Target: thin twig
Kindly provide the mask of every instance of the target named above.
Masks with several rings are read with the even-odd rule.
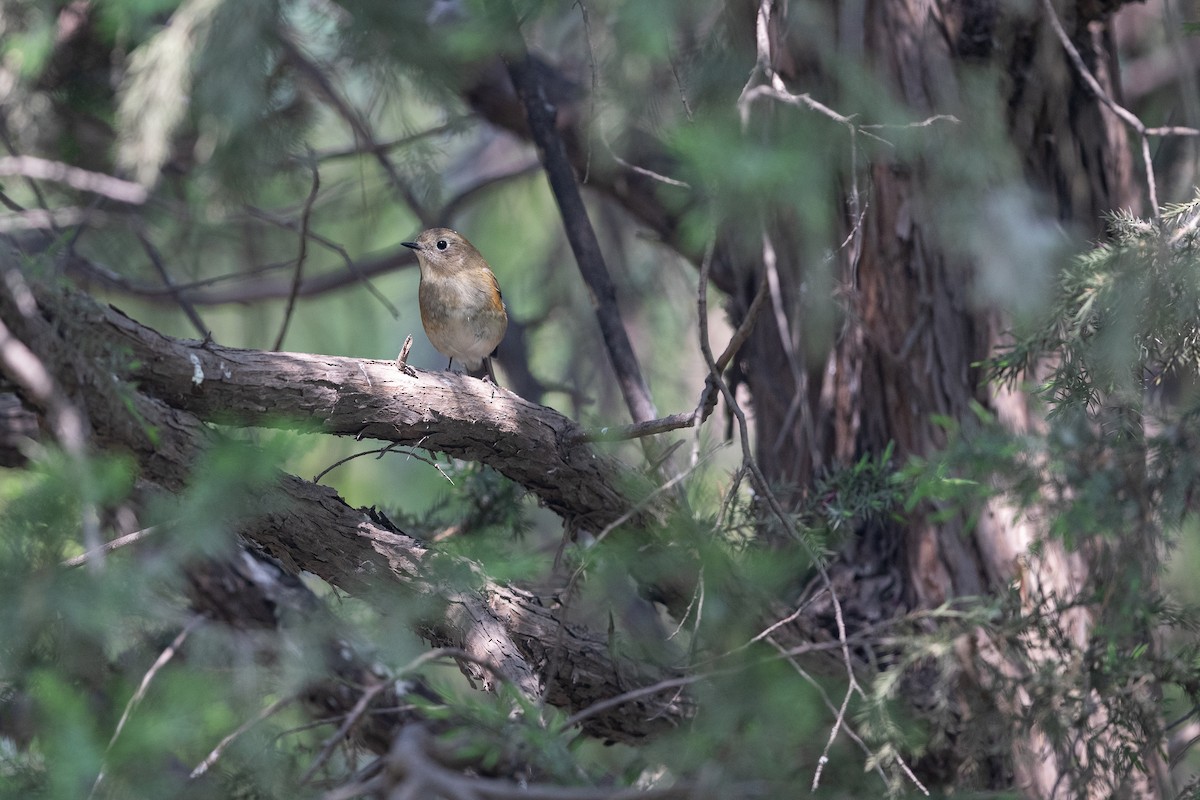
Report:
[[[384,152],[414,144],[422,140],[458,131],[464,124],[472,119],[475,115],[470,113],[458,116],[432,128],[399,137],[386,142],[357,143],[348,147],[318,151],[311,156],[319,162],[334,160],[382,151]]]
[[[707,381],[696,408],[690,412],[682,412],[658,419],[615,427],[606,427],[585,431],[579,434],[575,441],[586,442],[618,441],[655,435],[674,430],[694,427],[706,420],[714,406],[712,381]],[[747,312],[717,362],[718,370],[723,372],[749,336],[768,295],[767,278],[765,274]],[[699,323],[707,330],[707,317]]]
[[[852,679],[846,690],[840,707],[837,711],[834,724],[831,728],[829,736],[821,755],[818,760],[811,787],[811,791],[815,793],[819,787],[824,767],[829,761],[828,755],[835,740],[843,725],[850,700],[858,684]]]
[[[137,689],[127,703],[105,750],[106,757],[111,750],[129,719],[132,713],[144,698],[154,677],[172,660],[188,637],[206,619],[202,616],[194,615],[168,646],[161,653],[144,675]],[[94,796],[105,775],[102,767],[94,782],[88,797]]]
[[[34,195],[40,209],[51,216],[51,221],[49,226],[57,230],[51,210],[41,189],[37,181],[28,176],[23,176],[31,191]],[[8,125],[0,122],[0,139],[13,157],[19,157],[8,131]]]
[[[372,700],[383,691],[392,685],[391,681],[383,680],[366,688],[335,733],[327,738],[317,756],[300,778],[299,785],[306,785],[317,771],[328,759],[337,745],[346,738],[352,728],[363,716]]]
[[[0,191],[0,204],[11,211],[18,212],[24,212],[26,209],[8,196],[5,192]]]
[[[660,485],[599,532],[594,539],[593,548],[598,545],[614,530],[644,510],[660,495],[672,489],[698,468],[701,462],[698,460],[687,468]],[[562,594],[564,598],[570,598],[577,583],[584,573],[589,563],[584,559],[573,572]],[[570,608],[569,599],[565,599],[559,614],[559,623],[557,627],[557,636],[561,638],[566,633],[566,624]],[[549,675],[557,675],[558,668],[557,662],[560,652],[557,641],[550,669],[545,672]],[[563,542],[555,559],[556,569],[567,540],[564,534]],[[549,691],[550,681],[546,680],[544,690]]]
[[[211,336],[211,331],[205,324],[190,301],[175,285],[167,269],[160,252],[143,230],[137,229],[135,234],[152,264],[162,280],[165,289],[173,298],[199,333],[202,339],[208,340]]]
[[[496,664],[472,654],[462,648],[446,646],[432,649],[414,658],[407,664],[397,670],[396,675],[401,676],[414,672],[426,664],[436,660],[444,658],[469,662],[489,672],[497,683],[512,685],[512,680],[499,669]]]
[[[691,615],[692,609],[696,608],[696,622],[693,630],[699,630],[703,609],[705,588],[703,567],[701,568],[696,587],[691,600],[675,629],[666,638],[671,641],[682,631],[684,626]],[[696,647],[696,639],[692,640],[692,647]]]
[[[625,692],[595,703],[570,716],[558,726],[558,730],[565,731],[600,713],[627,703],[667,691],[686,687],[720,674],[721,670],[663,680],[654,684]]]
[[[158,530],[158,526],[152,526],[117,537],[104,543],[98,548],[64,560],[59,563],[65,568],[75,568],[81,566],[98,557],[146,538]]]
[[[681,188],[690,190],[692,186],[686,182],[666,176],[654,171],[634,164],[623,158],[614,151],[606,137],[601,137],[606,149],[615,162],[635,173],[672,187]]]
[[[753,330],[759,314],[769,294],[768,276],[764,272],[755,295],[741,322],[721,355],[716,361],[717,370],[723,373]]]
[[[175,283],[170,287],[131,280],[109,268],[76,253],[68,267],[81,270],[89,277],[98,280],[104,287],[155,300],[164,296],[171,296],[175,291],[188,292],[224,283],[244,281],[267,273],[286,269],[292,266],[292,261],[274,263],[190,281]],[[209,297],[201,294],[193,294],[187,299],[194,304],[212,304]],[[218,298],[217,302],[240,302],[243,298]],[[248,298],[252,300],[267,298]]]
[[[344,246],[310,229],[307,235],[310,241],[337,255],[347,269],[308,276],[301,284],[297,295],[307,298],[338,290],[355,281],[360,282],[385,308],[393,318],[400,318],[400,311],[371,282],[370,277],[417,264],[412,250],[402,248],[358,260],[352,259]],[[189,301],[196,305],[243,304],[288,297],[291,289],[291,281],[261,281],[242,288],[209,292],[193,291],[225,283],[248,283],[251,277],[294,267],[294,260],[263,265],[240,271],[175,285],[176,290],[189,292]],[[451,221],[481,195],[506,182],[522,178],[541,168],[539,162],[523,164],[505,173],[485,178],[467,187],[447,202],[437,214],[438,218]],[[127,293],[154,298],[173,293],[166,288],[138,283],[86,259],[77,258],[72,265],[85,269],[107,285]],[[252,218],[294,232],[300,229],[299,222],[272,211],[252,206],[244,206],[245,213]]]
[[[613,531],[646,509],[654,499],[676,486],[696,469],[698,464],[689,466],[686,470],[682,471],[657,487],[615,520],[603,528],[595,537],[593,546],[599,543]],[[583,571],[582,564],[576,573],[576,577]]]
[[[679,429],[693,427],[697,421],[696,411],[676,413],[667,417],[613,427],[605,427],[579,432],[573,441],[580,442],[592,442],[619,441],[651,436]]]
[[[318,165],[309,155],[312,178],[311,187],[301,214],[299,237],[299,249],[291,286],[284,312],[284,316],[272,350],[276,352],[280,350],[293,314],[307,256],[308,232],[312,209],[320,187],[320,173]]]
[[[668,40],[667,47],[667,51],[668,61],[680,96],[680,100],[686,116],[689,121],[693,121],[693,115],[692,110],[688,101],[687,94],[677,65]]]
[[[830,575],[821,557],[795,529],[793,522],[773,492],[751,451],[748,425],[745,414],[719,371],[706,335],[700,342],[701,350],[710,371],[710,375],[716,383],[738,423],[744,466],[748,470],[756,490],[767,504],[768,508],[791,538],[799,543],[811,559],[823,583],[829,591],[837,629],[837,640],[842,652],[843,662],[851,687],[858,686],[850,653],[842,608]],[[712,246],[702,261],[698,293],[698,303],[702,311],[708,306],[706,301],[708,276],[711,266]],[[835,724],[834,734],[841,723],[840,718]]]
[[[390,452],[404,453],[410,457],[434,467],[450,484],[454,486],[454,482],[436,461],[421,455],[411,448],[401,450],[398,442],[392,442],[384,447],[352,454],[336,461],[317,474],[313,479],[312,483],[319,483],[323,477],[334,469],[352,460],[369,455],[376,455],[377,459]]]
[[[763,656],[742,664],[725,667],[717,667],[709,670],[675,678],[668,678],[651,685],[631,690],[599,701],[573,714],[555,728],[558,732],[565,731],[600,713],[627,703],[670,690],[676,690],[718,677],[736,674],[764,664],[775,663],[783,659],[841,649],[842,643],[835,641],[821,642],[810,642]]]
[[[278,37],[286,58],[343,119],[358,138],[364,142],[364,150],[372,155],[387,175],[394,188],[425,227],[432,227],[435,221],[400,175],[385,151],[376,141],[369,125],[337,89],[324,70],[297,44],[290,31],[281,26]]]
[[[339,255],[353,279],[359,280],[367,289],[389,312],[395,318],[399,318],[399,311],[368,279],[368,275],[387,270],[404,263],[416,264],[415,256],[411,256],[411,251],[391,253],[370,265],[360,265],[353,260],[343,246],[323,236],[309,231],[307,237]],[[336,276],[323,276],[306,281],[299,294],[306,296],[338,288],[352,279]],[[251,216],[289,230],[298,231],[301,227],[298,222],[281,217],[259,208],[247,206],[247,213]],[[246,302],[250,300],[269,299],[278,295],[263,293],[253,298],[222,298],[208,302]],[[278,296],[287,296],[281,290]]]
[[[855,126],[859,130],[868,130],[912,129],[916,128],[929,127],[938,122],[949,122],[955,124],[961,124],[961,120],[952,114],[936,114],[928,117],[923,120],[906,123],[890,123],[862,124]]]
[[[437,218],[451,222],[458,216],[463,208],[490,190],[512,181],[532,175],[540,170],[541,164],[536,159],[517,166],[504,172],[483,178],[462,190],[459,194],[447,201],[437,213]]]
[[[821,683],[817,681],[802,667],[794,656],[789,656],[778,643],[772,639],[770,643],[779,651],[798,674],[818,692],[827,708],[837,715],[838,710]],[[849,737],[860,749],[864,754],[868,763],[876,762],[875,754],[854,729],[847,723],[843,728]],[[924,795],[929,796],[929,791],[898,754],[893,754],[893,758],[905,774]],[[890,784],[881,764],[876,763],[874,768],[886,785]]]
[[[818,464],[820,459],[809,406],[808,376],[803,353],[797,350],[789,319],[784,309],[782,287],[777,266],[776,250],[765,224],[762,230],[763,253],[762,262],[767,278],[778,332],[783,350],[792,373],[793,396],[784,416],[772,446],[772,451],[778,453],[782,448],[793,427],[797,415],[801,416],[801,428],[810,447],[809,459],[812,464]]]
[[[286,696],[269,705],[252,718],[246,721],[236,729],[221,740],[206,757],[189,773],[189,779],[193,780],[204,774],[220,757],[229,744],[253,727],[281,710],[295,700],[295,696]]]
[[[1182,126],[1162,126],[1158,127],[1150,127],[1146,128],[1146,134],[1152,136],[1169,136],[1192,137],[1200,136],[1200,129]]]

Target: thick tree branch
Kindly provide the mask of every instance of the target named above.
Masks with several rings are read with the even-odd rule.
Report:
[[[494,778],[519,776],[527,780],[538,775],[540,754],[522,749],[517,741],[504,739],[494,731],[476,730],[472,720],[459,715],[447,701],[420,678],[419,667],[435,660],[456,660],[463,668],[490,667],[490,661],[479,665],[469,654],[454,648],[437,648],[427,652],[396,672],[386,669],[361,650],[355,636],[304,583],[283,570],[279,564],[245,549],[234,557],[206,562],[188,569],[188,592],[193,608],[208,619],[237,631],[269,631],[276,635],[267,640],[273,653],[296,649],[320,665],[298,694],[272,703],[227,735],[191,773],[193,781],[219,762],[230,742],[289,702],[300,700],[312,719],[335,727],[317,756],[308,765],[300,784],[307,783],[338,746],[348,739],[374,754],[386,754],[415,726],[432,734],[452,736],[442,740],[436,750],[440,767]],[[666,694],[650,684],[642,694]],[[531,791],[552,792],[549,786],[530,785]],[[594,796],[608,798],[611,790],[597,790]],[[253,647],[262,648],[263,639],[255,637]],[[432,715],[426,710],[431,706],[440,710]]]
[[[0,291],[0,314],[95,419],[94,440],[99,447],[133,452],[143,481],[176,492],[185,489],[196,461],[212,434],[192,411],[228,422],[241,413],[268,425],[309,413],[325,431],[348,434],[375,415],[367,428],[415,443],[428,438],[456,452],[527,464],[517,472],[537,479],[547,501],[579,524],[594,524],[629,506],[606,473],[617,469],[616,462],[582,448],[555,449],[574,425],[553,412],[496,392],[477,381],[452,375],[410,379],[392,365],[338,358],[323,366],[324,357],[242,351],[171,340],[78,295],[40,292],[38,313],[21,315],[8,292]],[[239,522],[239,532],[293,571],[305,570],[363,598],[394,597],[394,590],[431,602],[420,629],[434,643],[464,651],[479,666],[471,677],[487,688],[498,673],[528,696],[575,711],[627,691],[631,685],[650,685],[671,675],[659,668],[614,656],[609,635],[560,621],[557,600],[492,582],[472,563],[457,564],[479,577],[472,591],[445,585],[430,575],[437,555],[374,512],[350,508],[332,489],[279,473],[272,491],[262,498],[260,516]],[[688,701],[665,690],[660,698],[641,698],[590,720],[585,730],[594,735],[630,743],[677,724],[688,712]],[[141,384],[142,391],[118,393],[113,378],[129,371]],[[561,472],[561,481],[582,493],[560,492],[545,471]],[[252,388],[254,377],[270,384],[266,394]],[[415,383],[436,400],[418,401]],[[483,413],[487,407],[507,409],[492,419]],[[342,378],[358,388],[339,395]],[[286,409],[270,402],[274,394],[290,404]],[[523,444],[530,448],[528,457],[517,457]],[[363,404],[355,424],[355,403]],[[581,499],[585,508],[569,506]]]
[[[172,406],[221,423],[286,428],[308,427],[329,434],[377,439],[421,448],[487,464],[534,493],[573,528],[601,529],[628,511],[637,485],[628,467],[579,442],[580,426],[555,411],[529,402],[505,390],[456,373],[415,371],[416,378],[405,374],[392,362],[320,355],[243,350],[163,336],[115,310],[76,300],[59,322],[85,355],[111,363],[113,353],[126,352],[129,359],[110,368]]]
[[[164,336],[109,308],[101,308],[77,295],[64,298],[57,316],[62,332],[76,343],[74,356],[105,364],[117,377],[137,383],[146,392],[174,407],[216,423],[295,429],[382,440],[448,454],[453,457],[486,464],[533,493],[565,521],[568,535],[581,530],[595,532],[618,524],[628,531],[652,531],[668,512],[668,499],[641,500],[651,495],[652,483],[620,462],[597,451],[581,439],[579,425],[553,410],[530,402],[500,388],[456,373],[402,372],[394,362],[319,355],[242,350]],[[655,541],[633,571],[645,595],[682,614],[694,592],[697,564],[689,549],[670,555],[675,567],[668,573],[655,568],[651,554],[665,557],[669,543]]]

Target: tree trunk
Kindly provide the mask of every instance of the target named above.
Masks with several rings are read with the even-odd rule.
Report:
[[[846,317],[826,363],[799,372],[781,354],[780,343],[802,327],[799,268],[779,258],[778,270],[798,269],[780,280],[791,331],[780,332],[780,320],[765,313],[742,359],[758,425],[758,455],[769,478],[804,487],[819,472],[894,447],[897,461],[934,454],[947,443],[938,415],[971,428],[977,403],[1015,431],[1039,424],[1025,396],[989,387],[977,366],[1000,343],[1005,322],[972,287],[979,268],[942,218],[951,202],[974,202],[973,212],[985,214],[987,194],[1023,182],[1049,199],[1061,223],[1100,236],[1104,211],[1136,205],[1131,152],[1124,127],[1079,78],[1041,7],[1032,3],[1024,16],[1008,5],[976,0],[892,0],[838,4],[839,41],[866,52],[880,78],[918,118],[951,113],[960,121],[925,127],[923,154],[905,161],[876,157],[865,170],[869,185],[863,217],[847,219],[843,233],[856,243],[840,250],[839,279],[846,301]],[[843,552],[834,569],[834,585],[850,590],[841,600],[848,625],[939,605],[955,598],[1000,593],[1015,580],[1025,588],[1026,610],[1050,596],[1069,599],[1088,586],[1096,562],[1048,542],[1036,560],[1027,551],[1041,532],[996,501],[968,528],[964,519],[931,521],[920,510],[905,523],[870,524]],[[1161,740],[1157,721],[1148,718],[1138,749],[1150,772],[1123,774],[1087,761],[1095,752],[1051,742],[1042,729],[1030,724],[1032,699],[1018,691],[1025,667],[981,636],[960,650],[961,662],[944,747],[933,751],[921,765],[934,783],[1004,789],[1016,784],[1028,796],[1163,796],[1165,770],[1152,744]],[[997,108],[1004,108],[1003,131],[1025,174],[1006,174],[1002,163],[980,166],[996,182],[956,187],[954,169],[938,162],[980,138],[999,138],[970,95],[979,91],[978,67],[994,67]],[[1084,61],[1109,96],[1120,100],[1110,26],[1097,3],[1063,4],[1058,13]],[[1001,709],[1008,728],[968,777],[964,727],[954,720],[979,715],[981,706]],[[1085,652],[1097,611],[1077,611],[1059,622],[1075,649],[1070,664]],[[780,73],[802,58],[776,36],[772,58]],[[760,263],[726,282],[726,291],[755,286]],[[793,227],[785,223],[768,231],[777,252],[796,253],[783,245]],[[1064,653],[1033,643],[1027,656],[1053,661]],[[1093,743],[1108,753],[1128,742],[1113,740]],[[803,90],[814,78],[784,76]],[[929,692],[953,692],[942,684]]]
[[[806,263],[796,218],[764,212],[760,231],[734,224],[717,233],[711,277],[728,296],[732,323],[740,325],[767,271],[772,297],[730,372],[749,389],[756,436],[755,455],[769,482],[802,495],[823,472],[893,448],[895,462],[936,454],[947,442],[939,416],[972,430],[977,404],[1014,432],[1041,424],[1025,395],[988,385],[977,366],[1002,341],[1007,322],[974,286],[982,269],[968,244],[955,240],[954,214],[995,214],[990,202],[1005,192],[1035,192],[1064,226],[1094,239],[1102,234],[1105,211],[1139,207],[1127,131],[1079,76],[1042,7],[973,0],[830,2],[827,17],[838,22],[831,39],[851,61],[865,59],[917,122],[917,150],[880,146],[836,204],[845,211],[844,230],[825,246],[836,249],[835,290],[845,315],[823,357],[819,342],[806,341],[805,312],[829,301],[829,292],[819,293],[821,267]],[[1161,797],[1168,786],[1157,749],[1161,728],[1148,704],[1144,727],[1122,740],[1080,734],[1071,745],[1056,743],[1039,727],[1027,680],[1031,668],[1077,669],[1085,662],[1096,613],[1119,613],[1120,602],[1104,610],[1078,609],[1055,617],[1069,653],[1029,640],[1018,658],[982,633],[957,646],[958,668],[950,675],[936,668],[910,678],[918,706],[937,714],[935,739],[920,767],[933,785],[1009,789],[1015,784],[1029,797],[1130,795]],[[917,509],[905,522],[868,523],[829,569],[849,628],[966,597],[1001,596],[1016,585],[1026,614],[1053,598],[1067,604],[1092,585],[1099,549],[1067,552],[1014,509],[995,500],[970,524]],[[835,80],[821,72],[786,17],[788,4],[768,1],[728,15],[728,28],[750,54],[767,39],[769,64],[791,92],[809,91],[836,108]],[[666,204],[662,188],[624,164],[597,165],[568,119],[561,119],[578,173],[699,263],[680,236],[682,215],[698,198],[676,197]],[[1109,15],[1120,2],[1061,3],[1056,11],[1081,58],[1104,92],[1120,102]],[[468,96],[489,120],[527,136],[503,102],[507,87],[483,74]],[[835,632],[835,609],[818,593],[788,635],[800,641]],[[1094,758],[1133,743],[1150,776]],[[633,163],[661,163],[662,153],[644,142],[626,157]],[[759,104],[749,113],[752,135],[781,133],[754,127],[766,113]],[[1019,226],[996,233],[1001,247],[1027,233]],[[963,152],[981,156],[983,164],[955,162]],[[1145,587],[1155,566],[1138,560]],[[762,38],[755,17],[768,20]]]

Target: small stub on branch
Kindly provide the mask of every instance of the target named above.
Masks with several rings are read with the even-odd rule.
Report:
[[[396,362],[399,369],[404,373],[412,377],[416,377],[416,371],[406,363],[413,343],[413,337],[410,333],[405,339]]]

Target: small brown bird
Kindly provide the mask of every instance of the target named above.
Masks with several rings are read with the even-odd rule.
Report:
[[[420,269],[419,301],[422,323],[430,341],[437,350],[451,360],[447,370],[457,358],[473,377],[486,377],[496,384],[491,358],[504,336],[507,326],[506,308],[495,276],[483,257],[467,239],[455,231],[445,228],[435,228],[423,231],[414,241],[401,244],[416,251]]]

